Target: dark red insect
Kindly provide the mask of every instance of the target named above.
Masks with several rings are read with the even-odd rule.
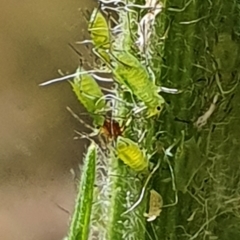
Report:
[[[109,141],[116,140],[118,136],[122,136],[124,129],[123,127],[120,127],[119,123],[116,121],[112,119],[111,120],[107,119],[105,119],[104,123],[100,130],[100,133]]]

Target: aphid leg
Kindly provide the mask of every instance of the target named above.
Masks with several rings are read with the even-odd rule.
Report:
[[[127,106],[131,107],[135,106],[132,104],[127,102],[122,99],[117,97],[116,95],[111,94],[107,94],[105,95],[99,99],[96,103],[97,104],[99,102],[103,99],[109,100],[107,99],[113,99],[118,101],[122,103]]]
[[[82,139],[86,139],[90,141],[91,142],[92,142],[98,146],[97,142],[93,139],[91,138],[95,136],[96,135],[88,134],[83,132],[75,131],[77,130],[73,131],[78,135],[81,137],[74,137],[75,140]],[[102,148],[105,150],[106,149],[105,145],[106,145],[102,138],[99,137],[98,139]],[[105,159],[106,157],[106,155],[105,155],[100,147],[98,147],[98,149],[101,154]]]
[[[109,50],[102,48],[100,47],[102,46],[97,46],[99,47],[92,48],[92,52],[94,53],[96,57],[100,59],[110,70],[111,68],[111,66],[109,62],[110,61],[107,56],[108,56],[107,51]],[[100,51],[100,50],[103,51],[101,54]],[[105,55],[106,53],[106,56],[103,56]],[[104,55],[102,54],[104,53]]]
[[[115,25],[118,25],[119,24],[116,19],[112,16],[111,12],[105,11],[103,10],[105,9],[101,9],[107,16],[108,17],[108,21],[112,21]]]
[[[79,116],[72,111],[71,108],[67,107],[66,108],[76,120],[77,120],[87,128],[91,130],[92,131],[91,136],[91,137],[96,136],[99,134],[99,130],[95,131],[97,130],[91,126],[84,121],[80,118],[79,117]]]
[[[122,213],[121,217],[122,216],[130,212],[136,208],[141,202],[143,198],[148,184],[150,180],[154,174],[160,166],[161,162],[161,161],[160,157],[157,164],[148,176],[142,188],[141,193],[138,199],[128,210],[123,213]]]
[[[147,109],[147,106],[144,106],[140,108],[138,107],[134,109],[134,114],[137,114]]]

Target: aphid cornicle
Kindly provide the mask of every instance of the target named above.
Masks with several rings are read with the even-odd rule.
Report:
[[[138,144],[131,140],[127,138],[120,136],[117,139],[116,147],[116,151],[118,158],[124,162],[124,163],[137,172],[147,171],[148,169],[148,161],[146,156],[143,151],[139,148]]]
[[[113,71],[113,75],[114,73],[116,79],[120,84],[124,84],[134,95],[146,105],[148,113],[148,117],[152,117],[152,116],[160,114],[163,108],[165,101],[163,97],[158,94],[160,88],[156,86],[153,81],[151,81],[150,77],[146,69],[138,60],[138,59],[128,52],[124,51],[120,51],[115,56],[111,53],[112,57],[116,59],[117,63]]]
[[[104,98],[104,95],[100,88],[100,87],[95,80],[90,74],[82,74],[74,78],[73,82],[70,82],[74,92],[79,100],[89,113],[91,117],[92,117],[94,121],[94,125],[98,126],[102,126],[104,123],[105,119],[105,117],[98,113],[106,109],[106,102]],[[79,67],[76,72],[81,72],[84,70],[83,69]]]

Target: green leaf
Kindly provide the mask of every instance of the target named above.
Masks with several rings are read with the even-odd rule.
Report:
[[[85,159],[84,166],[81,179],[78,190],[78,193],[76,201],[75,208],[72,219],[69,233],[68,240],[87,240],[89,232],[90,227],[89,227],[92,208],[93,194],[95,178],[96,165],[97,151],[96,146],[93,142],[89,147]]]

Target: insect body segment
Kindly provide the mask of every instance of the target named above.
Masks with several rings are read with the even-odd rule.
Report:
[[[104,117],[100,115],[99,116],[99,112],[105,109],[106,109],[106,102],[104,98],[104,95],[101,90],[99,86],[96,82],[94,78],[89,74],[83,74],[74,78],[73,82],[70,82],[75,93],[78,99],[83,105],[90,114],[91,116],[94,120],[94,124],[98,126],[102,126],[104,123]],[[79,68],[78,67],[77,72],[81,72],[82,70],[83,69]]]
[[[143,151],[139,148],[138,144],[131,140],[130,139],[119,136],[117,139],[116,150],[118,158],[122,160],[124,163],[137,172],[139,172],[144,171],[148,169],[148,161]]]
[[[148,118],[161,113],[165,101],[162,96],[158,95],[158,88],[151,79],[145,67],[131,54],[125,51],[123,51],[116,54],[118,55],[113,57],[117,59],[118,63],[114,69],[113,72],[118,81],[123,84],[140,100],[145,104],[148,110]]]

